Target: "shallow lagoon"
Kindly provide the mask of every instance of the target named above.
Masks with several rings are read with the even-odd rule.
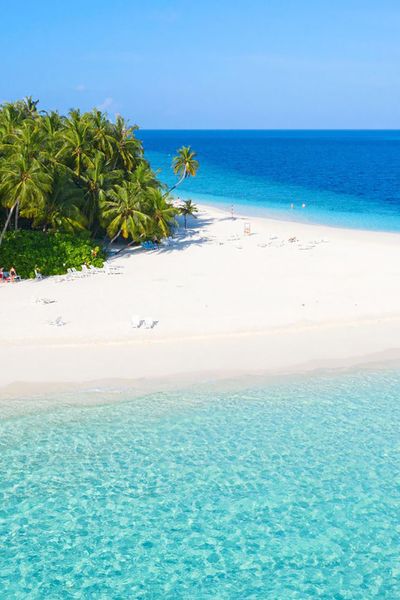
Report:
[[[129,400],[128,391],[119,393],[120,401],[106,404],[65,406],[68,397],[63,395],[63,406],[50,406],[2,419],[0,426],[0,596],[7,599],[72,598],[269,599],[316,598],[359,599],[400,597],[400,371],[361,372],[274,381],[252,390],[166,393]],[[105,399],[99,391],[90,394],[100,402]]]

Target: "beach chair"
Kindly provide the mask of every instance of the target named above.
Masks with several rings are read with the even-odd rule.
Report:
[[[111,275],[115,275],[122,274],[122,272],[120,269],[120,267],[112,266],[105,264],[104,271],[106,274]]]
[[[150,317],[145,317],[143,320],[144,327],[147,329],[151,329],[156,325],[158,321]]]
[[[149,250],[153,250],[158,248],[157,244],[151,241],[146,241],[141,244],[141,245],[144,249]]]
[[[89,270],[92,274],[103,273],[104,273],[104,268],[98,268],[93,265],[91,265],[89,266]]]
[[[89,269],[86,264],[83,264],[82,267],[82,271],[81,269],[82,276],[87,276],[91,274],[90,270]]]
[[[140,328],[143,322],[143,320],[140,316],[136,315],[133,315],[131,318],[131,326],[134,328]]]
[[[64,326],[66,323],[63,321],[61,316],[59,316],[53,321],[49,321],[49,325],[60,327],[58,326]]]
[[[49,298],[43,298],[37,297],[33,299],[34,302],[38,304],[42,304],[44,305],[51,304],[56,302],[56,300]]]

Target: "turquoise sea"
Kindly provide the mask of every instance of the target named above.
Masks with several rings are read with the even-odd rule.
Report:
[[[137,132],[144,144],[146,155],[155,169],[160,169],[160,179],[171,185],[175,180],[170,167],[172,158],[177,149],[183,145],[191,145],[198,154],[200,169],[196,178],[188,180],[176,191],[181,196],[203,201],[228,209],[232,203],[237,212],[344,227],[378,230],[400,231],[400,131],[211,131],[176,130],[148,131]],[[295,209],[289,209],[293,202]],[[306,209],[300,208],[304,202]]]
[[[400,371],[384,370],[375,372],[361,371],[273,380],[234,392],[211,389],[161,393],[134,399],[127,390],[89,391],[58,396],[56,407],[51,399],[19,400],[3,409],[0,425],[0,596],[2,600],[50,599],[283,600],[317,598],[328,600],[400,599]]]

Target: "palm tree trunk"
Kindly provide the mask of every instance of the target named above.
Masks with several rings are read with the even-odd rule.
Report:
[[[112,238],[107,246],[107,248],[112,245],[112,244],[120,235],[122,231],[122,227],[113,238]]]
[[[185,168],[182,176],[179,181],[175,184],[168,190],[164,196],[164,197],[166,196],[179,186],[184,180],[186,177],[187,173],[186,168]]]
[[[16,201],[13,205],[10,210],[6,221],[3,229],[0,236],[0,247],[9,224],[15,207],[17,205],[18,201]]]
[[[116,253],[116,255],[122,252],[127,249],[128,249],[134,244],[138,241],[136,240],[132,240],[132,241],[128,243],[125,247],[123,247],[119,250]]]
[[[18,225],[19,211],[19,199],[16,203],[15,212],[15,231],[19,230],[18,229]]]

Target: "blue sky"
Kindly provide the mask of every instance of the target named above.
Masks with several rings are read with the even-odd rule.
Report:
[[[1,0],[0,40],[1,60],[0,101],[11,100],[30,94],[40,99],[43,108],[56,108],[63,112],[76,105],[84,110],[97,106],[106,109],[112,117],[117,111],[144,128],[400,128],[400,2],[396,0],[185,0],[95,0],[42,0],[20,3]]]

